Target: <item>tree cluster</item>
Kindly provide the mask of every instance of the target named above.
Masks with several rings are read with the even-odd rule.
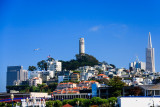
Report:
[[[98,65],[99,63],[99,62],[94,56],[86,54],[82,56],[78,54],[76,54],[76,59],[71,59],[70,61],[66,61],[60,60],[62,63],[62,70],[66,69],[67,70],[75,70],[80,67],[85,66],[91,66]],[[38,69],[41,70],[47,70],[47,61],[52,61],[55,59],[51,58],[46,59],[48,60],[42,60],[37,63]],[[37,67],[33,66],[29,66],[28,69],[30,71],[38,70],[37,69]]]
[[[12,104],[11,103],[0,102],[0,107],[12,107]],[[18,105],[17,106],[21,106],[21,103],[15,103],[14,104],[13,103],[14,107],[16,107],[16,104]]]
[[[88,107],[92,105],[95,105],[103,107],[108,107],[116,105],[115,104],[116,101],[117,103],[117,98],[113,97],[112,97],[108,99],[102,99],[98,97],[93,97],[92,99],[88,99],[78,98],[67,100],[59,101],[61,100],[51,101],[46,102],[46,107],[54,107],[52,106],[57,107],[61,107],[66,104],[69,104],[73,106],[77,106],[77,102],[79,102],[79,105],[78,106],[84,107]]]
[[[73,59],[69,61],[61,61],[62,63],[62,69],[65,70],[63,69],[70,70],[74,70],[80,67],[85,66],[91,66],[98,65],[99,62],[94,56],[86,54],[82,56],[78,54],[76,54],[76,59]]]
[[[126,84],[120,80],[123,80],[119,77],[115,77],[111,79],[110,78],[108,85],[111,86],[112,86],[113,95],[112,96],[116,97],[121,96],[122,90],[123,88]]]
[[[35,86],[22,85],[18,86],[8,86],[6,87],[8,92],[11,90],[17,90],[18,91],[27,93],[28,92],[48,92],[50,95],[50,92],[53,92],[56,88],[58,84],[59,83],[50,83],[49,85],[43,84],[40,85],[40,83],[37,87]]]

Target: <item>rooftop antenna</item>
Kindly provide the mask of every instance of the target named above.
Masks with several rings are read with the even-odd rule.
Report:
[[[139,59],[137,55],[136,58],[136,62],[139,62]]]

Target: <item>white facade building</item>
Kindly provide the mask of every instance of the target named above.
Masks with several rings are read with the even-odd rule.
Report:
[[[29,86],[37,86],[38,84],[42,84],[42,79],[37,77],[35,77],[29,80]]]
[[[146,63],[144,62],[139,61],[138,56],[136,60],[136,61],[129,64],[129,68],[133,68],[133,71],[138,72],[142,70],[146,70]]]
[[[47,64],[47,70],[54,71],[54,72],[61,71],[62,71],[62,62],[56,61],[52,60],[54,61],[48,61]]]
[[[30,77],[31,79],[35,77],[42,78],[42,81],[47,81],[55,76],[54,71],[31,71],[30,73]]]
[[[139,77],[134,77],[133,79],[133,83],[137,83],[140,84],[138,83],[143,82],[143,78]]]

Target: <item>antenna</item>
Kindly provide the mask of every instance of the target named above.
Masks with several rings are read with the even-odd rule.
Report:
[[[139,62],[139,59],[137,55],[136,58],[136,62]]]

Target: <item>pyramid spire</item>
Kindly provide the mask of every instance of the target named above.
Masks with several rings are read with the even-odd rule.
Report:
[[[148,48],[152,48],[152,44],[151,37],[150,31],[149,33],[148,44]]]

